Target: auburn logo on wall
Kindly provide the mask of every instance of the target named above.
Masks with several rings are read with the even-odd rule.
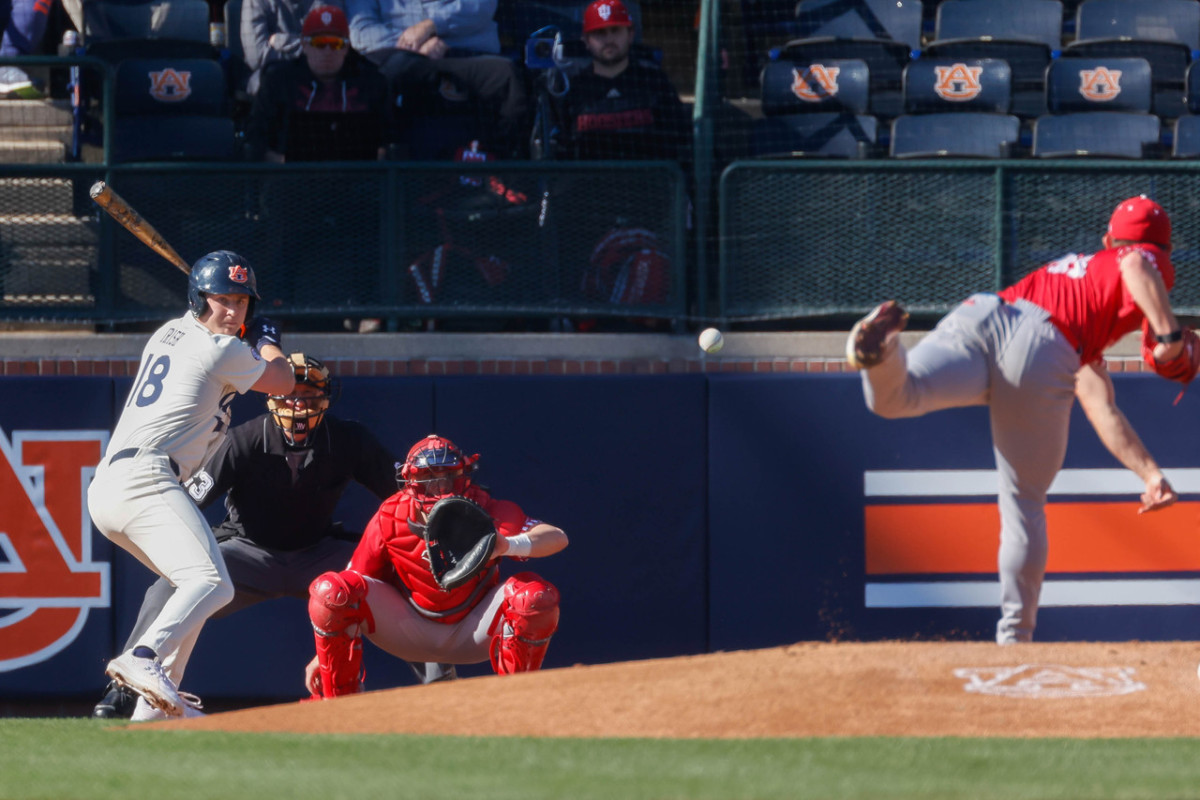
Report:
[[[935,66],[936,80],[934,90],[937,95],[946,101],[957,102],[968,101],[978,97],[982,90],[980,79],[983,68],[979,66],[969,66],[964,63],[956,63],[948,66]]]
[[[1088,100],[1098,102],[1106,102],[1115,99],[1121,92],[1120,81],[1122,70],[1111,70],[1103,66],[1092,69],[1080,69],[1080,94]]]
[[[820,102],[831,97],[835,97],[838,93],[837,77],[840,72],[840,67],[834,66],[827,67],[821,64],[812,64],[803,71],[793,68],[793,79],[792,91],[799,98],[807,102]]]
[[[192,92],[190,85],[192,73],[186,70],[180,71],[168,67],[160,71],[153,71],[148,73],[150,81],[150,93],[153,98],[161,102],[180,102],[189,97]]]
[[[87,483],[102,455],[109,433],[101,431],[13,431],[11,442],[0,429],[0,572],[0,672],[14,670],[49,659],[73,642],[85,626],[89,609],[110,606],[109,564],[91,560],[92,525],[84,501]]]

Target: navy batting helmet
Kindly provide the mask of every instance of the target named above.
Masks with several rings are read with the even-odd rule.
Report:
[[[232,251],[220,250],[209,253],[195,262],[189,276],[188,299],[190,309],[195,316],[199,317],[206,307],[204,294],[247,294],[250,298],[247,319],[253,314],[254,302],[261,298],[257,292],[255,275],[247,260]]]

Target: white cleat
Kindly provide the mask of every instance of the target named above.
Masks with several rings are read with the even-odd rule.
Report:
[[[162,710],[154,707],[142,697],[139,696],[131,719],[132,722],[139,722],[181,718],[191,718],[207,716],[200,709],[202,705],[198,697],[185,693],[181,693],[181,697],[185,700],[184,712],[181,717],[172,717]]]
[[[168,677],[157,659],[136,656],[130,651],[109,662],[105,674],[118,683],[135,691],[153,707],[161,710],[170,716],[182,716],[186,704],[172,680]]]

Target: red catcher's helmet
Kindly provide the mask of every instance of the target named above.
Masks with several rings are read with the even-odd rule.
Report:
[[[413,445],[399,471],[398,481],[402,483],[404,490],[428,508],[444,497],[464,494],[471,483],[470,476],[476,469],[479,455],[465,456],[459,448],[450,440],[432,433]]]

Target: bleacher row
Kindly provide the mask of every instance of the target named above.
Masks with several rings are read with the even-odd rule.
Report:
[[[1192,158],[1200,151],[1200,0],[1083,0],[1066,8],[1061,0],[806,0],[800,0],[791,19],[769,19],[768,3],[744,4],[745,28],[759,49],[781,36],[791,37],[771,47],[761,73],[762,119],[755,122],[752,148],[756,156],[874,157],[1051,157]],[[930,31],[928,5],[935,5]]]

